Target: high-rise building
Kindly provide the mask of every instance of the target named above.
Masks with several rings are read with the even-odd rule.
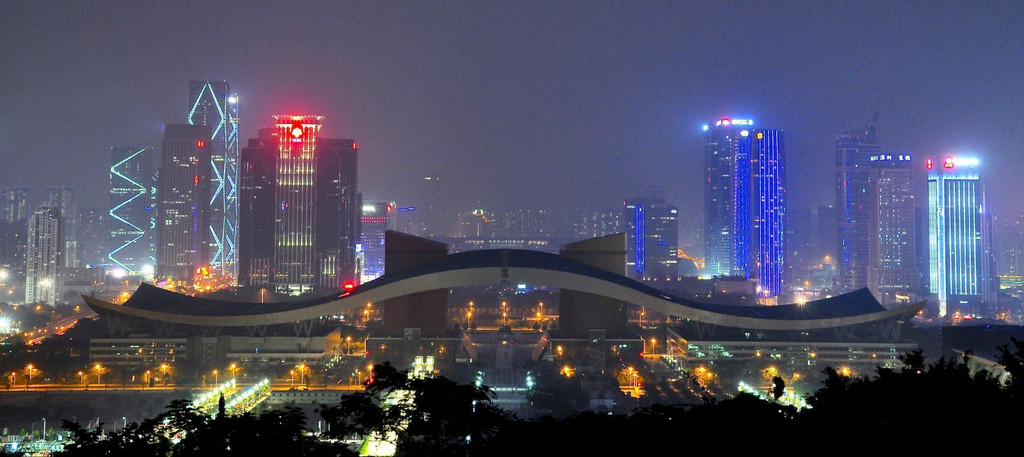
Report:
[[[222,274],[237,277],[237,255],[238,205],[237,196],[238,164],[240,149],[238,133],[238,95],[230,93],[228,81],[192,80],[189,87],[189,113],[187,119],[189,125],[209,126],[209,144],[210,152],[205,175],[208,176],[210,192],[208,199],[208,213],[205,231],[210,234],[212,248],[208,251],[206,263]]]
[[[621,225],[622,211],[617,209],[613,211],[594,211],[589,213],[583,214],[580,218],[574,225],[574,235],[580,239],[585,239],[596,238],[621,232]]]
[[[916,263],[915,196],[910,154],[877,154],[869,158],[868,217],[869,258],[867,270],[867,286],[882,304],[895,304],[897,294],[909,295],[918,292],[918,271]]]
[[[110,206],[109,213],[111,250],[107,255],[107,259],[130,275],[140,275],[145,266],[153,264],[153,242],[152,237],[155,220],[153,216],[152,195],[154,189],[152,170],[152,149],[147,146],[111,147],[110,186]]]
[[[622,228],[626,235],[627,251],[626,265],[629,276],[639,280],[656,281],[675,280],[678,276],[678,210],[674,205],[666,204],[663,199],[650,198],[624,200],[621,220],[623,224]]]
[[[359,209],[356,185],[357,146],[354,140],[326,139],[317,137],[322,116],[274,116],[278,123],[274,129],[260,129],[259,138],[251,139],[248,146],[242,150],[240,165],[239,283],[245,285],[272,285],[277,291],[296,294],[310,290],[314,287],[340,288],[346,284],[357,282],[355,248],[359,230]]]
[[[0,189],[0,223],[14,224],[26,221],[29,215],[28,208],[28,188],[6,187]]]
[[[64,261],[63,257],[64,241],[63,233],[64,227],[64,219],[59,209],[54,206],[43,205],[37,208],[29,219],[28,228],[28,244],[27,251],[25,301],[29,303],[43,302],[52,304],[60,299],[63,286],[64,274]]]
[[[711,275],[740,277],[758,280],[759,297],[768,301],[781,293],[785,266],[785,241],[786,203],[785,152],[783,131],[776,129],[754,129],[752,120],[723,118],[710,125],[704,125],[705,135],[704,153],[705,161],[705,271]]]
[[[361,282],[367,282],[383,275],[385,267],[385,248],[386,232],[395,228],[395,217],[398,208],[394,201],[389,202],[364,202],[361,206],[361,221],[360,228],[361,232],[358,250],[362,255]]]
[[[26,233],[26,227],[28,216],[28,189],[15,187],[0,188],[0,267],[12,281],[21,281],[24,277],[24,270],[26,263],[26,252],[27,248]]]
[[[156,274],[162,278],[172,277],[182,279],[191,278],[197,268],[211,266],[209,252],[213,247],[209,219],[216,202],[211,203],[210,156],[211,152],[210,127],[203,125],[166,125],[158,174],[157,196],[156,251]]]
[[[838,287],[840,291],[851,291],[867,286],[867,269],[869,262],[869,223],[870,215],[869,186],[871,171],[870,165],[872,156],[877,156],[882,152],[877,133],[877,114],[870,124],[864,129],[845,131],[835,136],[835,166],[836,194],[835,203],[837,211],[836,228],[837,232],[835,258],[837,271]]]
[[[994,305],[996,289],[991,243],[990,220],[978,169],[979,160],[975,158],[948,156],[944,158],[926,158],[925,165],[928,170],[928,192],[930,293],[937,295],[939,315],[959,319],[966,319],[984,316],[986,305]]]
[[[78,212],[77,224],[78,252],[79,267],[90,268],[105,264],[107,260],[107,254],[110,250],[108,241],[110,237],[110,228],[108,211],[101,207],[81,207]]]
[[[57,207],[65,221],[64,237],[65,241],[64,256],[65,268],[77,268],[78,264],[77,257],[77,230],[76,232],[77,210],[74,189],[69,187],[57,187],[48,189],[48,205]]]

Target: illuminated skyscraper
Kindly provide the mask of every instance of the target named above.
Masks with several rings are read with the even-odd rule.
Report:
[[[110,238],[112,249],[107,255],[107,259],[130,275],[139,275],[145,265],[152,265],[153,259],[152,233],[155,220],[152,215],[152,180],[151,161],[152,149],[148,147],[111,147],[110,186]]]
[[[878,154],[870,157],[869,196],[868,220],[869,256],[867,271],[867,286],[884,305],[894,303],[896,294],[912,294],[918,291],[918,270],[916,265],[915,194],[910,154]]]
[[[6,187],[0,189],[0,223],[12,224],[26,221],[29,215],[27,203],[28,195],[28,188]]]
[[[208,219],[213,213],[209,196],[211,192],[210,166],[211,140],[209,140],[210,127],[203,125],[166,125],[158,177],[157,193],[156,254],[156,274],[162,278],[190,279],[196,268],[208,266],[212,245]]]
[[[57,207],[44,205],[37,208],[29,219],[28,228],[28,238],[26,272],[26,303],[44,302],[49,304],[53,304],[60,299],[64,278],[64,261],[63,257],[64,241],[64,219]]]
[[[783,276],[785,269],[785,218],[786,214],[785,181],[785,152],[783,131],[775,129],[754,129],[752,120],[723,118],[705,127],[705,241],[706,273],[718,276],[735,276],[758,280],[761,299],[769,299],[781,293]]]
[[[205,230],[210,234],[212,246],[207,255],[207,262],[222,274],[236,277],[238,214],[237,189],[239,152],[238,123],[238,96],[229,92],[228,81],[202,81],[192,80],[190,84],[188,124],[210,126],[208,171],[204,175],[209,177],[210,194],[208,198],[209,215]]]
[[[927,158],[924,164],[928,170],[929,246],[930,292],[937,295],[940,316],[950,316],[957,320],[983,316],[985,304],[994,304],[995,286],[991,245],[990,219],[986,207],[985,198],[978,171],[978,160],[974,158],[947,156],[939,159]]]
[[[627,249],[627,270],[630,276],[639,280],[653,280],[657,281],[674,280],[678,275],[678,253],[677,248],[678,240],[678,211],[676,207],[665,203],[663,199],[635,199],[623,201],[622,228],[626,235]]]
[[[752,129],[750,135],[752,143],[750,160],[749,235],[748,276],[758,280],[760,298],[772,299],[782,293],[782,284],[785,271],[785,250],[786,194],[785,161],[783,131],[776,129]]]
[[[837,135],[835,142],[837,231],[835,258],[840,291],[851,291],[867,286],[867,269],[869,262],[869,231],[871,202],[869,198],[870,166],[872,156],[878,156],[881,150],[877,134],[876,118],[862,130],[845,131]]]
[[[375,279],[384,274],[385,260],[385,236],[387,231],[395,229],[395,217],[397,210],[396,202],[364,202],[361,206],[361,223],[360,228],[361,232],[359,246],[363,259],[361,273],[361,281],[365,282]]]
[[[359,210],[356,189],[357,144],[352,140],[323,139],[317,137],[322,116],[275,116],[278,125],[273,129],[260,129],[259,138],[249,140],[249,146],[242,150],[240,180],[239,283],[245,285],[273,285],[277,291],[298,294],[316,287],[340,288],[347,283],[356,283],[355,246],[359,231]]]

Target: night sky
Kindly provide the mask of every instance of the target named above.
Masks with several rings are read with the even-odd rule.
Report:
[[[139,144],[159,147],[164,124],[186,121],[189,79],[226,79],[241,99],[240,119],[243,141],[272,122],[272,114],[323,114],[323,138],[354,138],[360,146],[359,187],[366,200],[394,199],[402,206],[424,205],[420,185],[425,175],[441,177],[452,209],[525,207],[577,212],[615,205],[624,198],[659,191],[682,210],[681,229],[692,231],[702,214],[702,125],[722,116],[752,118],[758,126],[785,129],[790,205],[802,207],[833,202],[834,135],[842,130],[863,127],[877,110],[884,150],[923,156],[962,152],[978,155],[995,214],[1024,213],[1024,150],[1024,4],[1018,1],[607,2],[591,1],[354,2],[8,1],[0,4],[0,186],[30,186],[34,205],[43,202],[46,186],[69,185],[79,190],[79,206],[106,204],[110,146]]]

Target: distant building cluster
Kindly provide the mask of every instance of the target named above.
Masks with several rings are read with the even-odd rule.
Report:
[[[1000,318],[1019,321],[1024,267],[1024,218],[994,216],[985,203],[979,160],[960,155],[895,153],[884,148],[879,136],[877,114],[866,127],[837,132],[834,150],[834,197],[814,208],[791,207],[787,202],[788,180],[807,178],[787,175],[785,133],[740,117],[720,118],[702,127],[703,205],[701,215],[682,215],[669,196],[657,192],[625,196],[620,205],[562,213],[546,208],[472,208],[447,212],[443,181],[434,175],[424,177],[415,206],[385,199],[364,202],[357,186],[358,147],[355,140],[320,138],[321,115],[278,115],[246,142],[240,137],[237,96],[226,81],[191,80],[180,124],[167,124],[160,147],[139,144],[110,147],[108,207],[77,207],[73,187],[49,188],[46,203],[32,208],[27,188],[0,187],[0,283],[7,302],[59,302],[75,299],[77,293],[114,294],[143,280],[188,293],[226,287],[253,287],[296,296],[319,288],[343,289],[384,275],[384,231],[393,230],[445,242],[453,252],[500,248],[520,248],[554,252],[567,242],[619,233],[627,234],[627,276],[698,296],[705,294],[683,278],[715,279],[712,294],[739,295],[745,303],[776,304],[823,298],[868,287],[885,306],[926,298],[932,300],[927,312],[950,319]]]

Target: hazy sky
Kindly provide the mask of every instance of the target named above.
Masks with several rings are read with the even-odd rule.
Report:
[[[440,176],[454,208],[522,206],[568,210],[608,206],[656,188],[683,210],[682,226],[701,215],[702,124],[723,116],[752,118],[758,126],[785,129],[790,203],[801,207],[833,202],[833,140],[837,131],[862,127],[877,110],[884,149],[923,156],[967,152],[978,155],[996,214],[1024,213],[1024,29],[1024,4],[1019,1],[839,1],[655,2],[623,1],[404,1],[320,2],[46,1],[10,0],[0,3],[0,186],[29,186],[38,204],[47,186],[76,186],[81,206],[106,204],[110,145],[159,145],[164,124],[186,120],[189,79],[225,79],[240,96],[242,138],[250,138],[276,114],[323,114],[322,137],[356,139],[360,148],[358,185],[366,200],[394,199],[402,206],[424,204],[418,185],[426,175]]]

